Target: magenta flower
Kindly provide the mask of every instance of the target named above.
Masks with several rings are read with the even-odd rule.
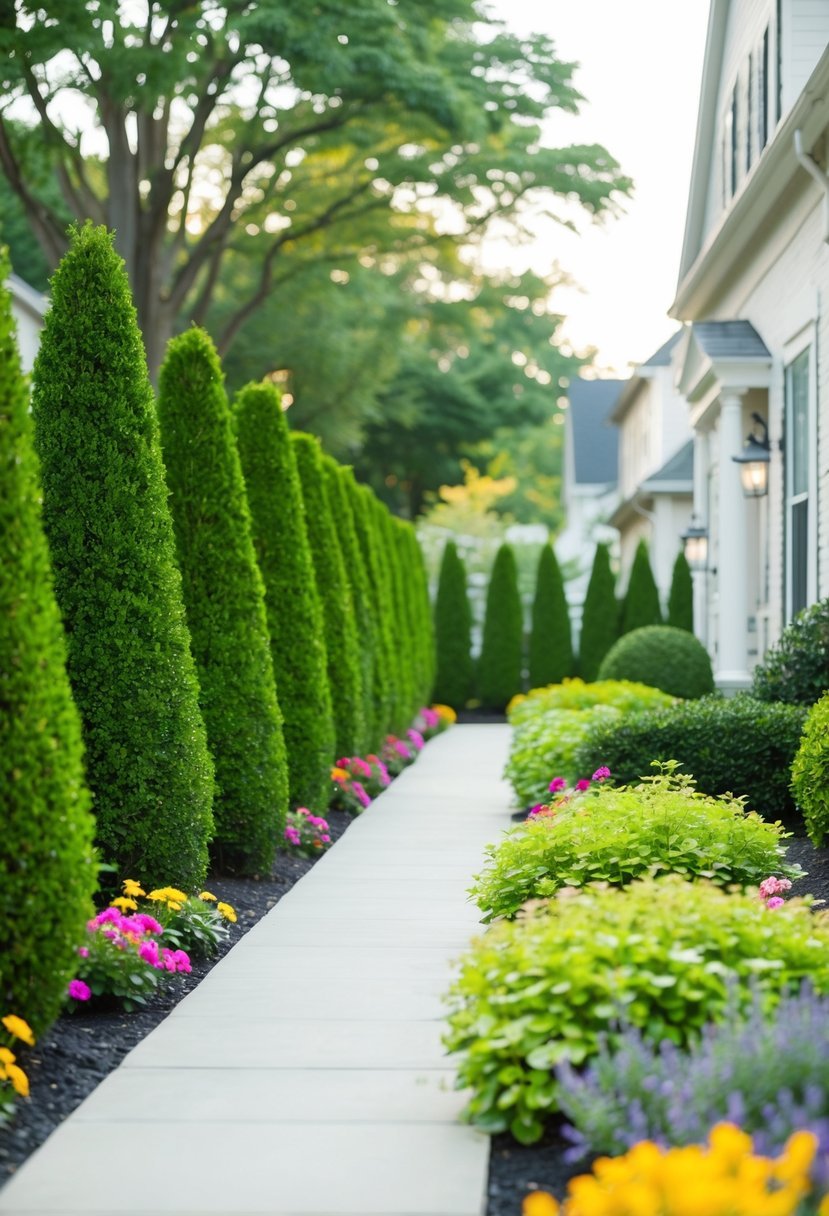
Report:
[[[420,751],[424,747],[425,741],[421,733],[412,728],[407,731],[407,736],[417,751]]]
[[[780,896],[775,896],[768,899],[766,906],[769,910],[775,910],[784,906],[785,902]]]
[[[792,885],[790,880],[783,878],[779,879],[774,876],[770,876],[761,882],[759,886],[759,892],[761,899],[767,900],[773,896],[778,896],[790,890]]]
[[[331,839],[330,835],[324,834],[320,838],[323,843],[330,843]]]
[[[558,793],[562,791],[566,788],[567,784],[566,780],[563,777],[559,776],[553,778],[549,785],[549,791],[552,793]]]
[[[405,743],[399,739],[393,739],[392,744],[393,748],[401,758],[407,759],[411,759],[411,754]]]
[[[359,757],[356,757],[351,761],[352,771],[366,778],[371,778],[372,774],[371,765]]]
[[[176,972],[190,973],[192,969],[191,963],[188,954],[184,951],[179,949],[172,952],[172,958]]]
[[[530,816],[536,816],[541,813],[544,809],[544,804],[537,804],[530,808],[528,815]]]
[[[300,844],[300,834],[298,830],[291,825],[287,825],[284,831],[284,837],[291,844],[296,846]]]
[[[83,981],[78,979],[74,979],[69,982],[68,994],[71,999],[79,1001],[86,1001],[90,999],[92,994],[90,987]]]
[[[582,779],[577,782],[575,787],[577,791],[583,792],[589,789],[591,783],[589,779]]]
[[[83,946],[77,948],[77,952],[80,957],[84,958],[88,958],[90,952],[88,948]]]
[[[119,923],[122,917],[122,913],[116,908],[110,906],[101,911],[95,918],[95,924],[100,925],[110,922],[115,923]]]
[[[594,773],[591,780],[600,782],[605,780],[611,776],[611,770],[606,766],[600,766]]]
[[[371,799],[361,783],[355,781],[352,784],[352,790],[358,800],[364,808],[370,805]]]
[[[155,940],[150,939],[144,942],[139,946],[138,955],[143,961],[156,968],[159,966],[159,946]]]
[[[424,707],[420,712],[420,716],[428,729],[432,729],[439,724],[439,716],[435,711],[430,708]]]
[[[163,927],[155,918],[148,914],[144,913],[137,913],[132,918],[133,922],[145,932],[150,934],[159,935],[163,933]]]

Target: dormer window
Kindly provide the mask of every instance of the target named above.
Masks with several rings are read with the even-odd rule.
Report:
[[[759,72],[758,91],[759,101],[758,112],[759,126],[758,130],[759,138],[759,151],[763,150],[768,142],[769,128],[769,28],[765,27],[759,57]]]

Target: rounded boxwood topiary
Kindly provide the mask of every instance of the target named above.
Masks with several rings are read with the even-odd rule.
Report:
[[[764,703],[743,693],[731,698],[711,696],[621,718],[615,722],[597,721],[589,726],[575,753],[575,768],[589,775],[600,765],[607,764],[617,782],[631,785],[650,772],[651,761],[680,760],[681,770],[693,776],[700,790],[712,796],[730,793],[747,798],[747,807],[770,820],[781,820],[796,831],[803,827],[791,793],[789,772],[799,745],[806,713],[806,707]]]
[[[650,562],[647,543],[642,538],[636,548],[627,590],[622,604],[621,617],[621,631],[623,635],[645,626],[662,624],[662,617],[658,591]]]
[[[282,833],[288,798],[287,765],[268,636],[263,586],[253,547],[251,521],[220,361],[208,334],[195,327],[171,341],[160,372],[158,410],[186,612],[199,679],[200,702],[216,772],[215,835],[210,847],[213,862],[221,871],[249,874],[270,870]]]
[[[477,671],[478,693],[484,707],[497,710],[504,709],[513,696],[521,691],[523,656],[523,612],[518,585],[517,567],[514,552],[510,545],[504,543],[498,550],[492,570],[487,594],[481,651]]]
[[[73,232],[70,248],[52,279],[52,300],[34,370],[32,407],[43,482],[43,518],[54,570],[56,595],[67,630],[69,677],[83,723],[87,775],[97,815],[97,842],[105,860],[146,883],[195,889],[204,881],[212,829],[213,769],[198,701],[198,685],[186,622],[153,395],[125,269],[105,228],[86,225]]]
[[[693,632],[693,584],[691,571],[683,551],[679,551],[673,569],[671,586],[669,594],[667,624]]]
[[[467,590],[467,578],[464,564],[453,541],[447,541],[442,555],[434,611],[435,638],[437,665],[433,696],[434,700],[458,710],[464,708],[473,691],[474,668],[471,650],[472,615]]]
[[[808,834],[815,847],[821,847],[829,832],[829,692],[809,710],[804,726],[803,735],[792,766],[792,786],[796,801],[805,821]]]
[[[97,878],[92,849],[94,822],[84,778],[80,719],[69,688],[63,630],[54,594],[46,541],[41,524],[39,488],[26,389],[16,347],[10,295],[3,285],[10,269],[5,251],[0,256],[0,603],[0,800],[2,811],[0,838],[0,1011],[24,1017],[39,1034],[57,1017],[77,960],[75,951],[90,913]]]
[[[295,457],[278,390],[269,383],[251,384],[242,389],[234,401],[235,428],[252,520],[254,546],[263,579],[271,650],[288,760],[290,805],[318,811],[327,809],[331,766],[335,756],[335,735],[327,670],[322,610],[318,596]]]
[[[818,701],[829,687],[829,599],[825,599],[799,613],[784,630],[780,639],[766,654],[762,663],[753,670],[753,690],[755,695],[764,701],[781,701],[811,705]]]
[[[684,630],[669,626],[647,626],[625,635],[614,645],[603,661],[599,673],[599,679],[631,680],[658,688],[670,695],[687,698],[698,698],[714,690],[714,684],[711,663],[707,651],[695,637]]]
[[[557,683],[573,675],[574,665],[569,611],[561,572],[553,547],[546,544],[541,550],[537,570],[536,587],[532,610],[528,665],[530,687],[534,688]]]
[[[597,680],[602,661],[619,636],[619,610],[615,595],[615,577],[611,568],[609,545],[598,544],[583,607],[579,648],[579,674],[586,681]]]
[[[363,705],[356,621],[351,592],[329,502],[323,471],[319,439],[308,434],[293,433],[292,438],[302,492],[310,546],[318,591],[322,607],[329,682],[334,720],[337,756],[349,757],[358,752],[364,737]]]

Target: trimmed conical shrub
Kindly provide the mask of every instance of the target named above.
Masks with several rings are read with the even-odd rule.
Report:
[[[691,571],[684,553],[680,550],[674,565],[668,603],[668,624],[672,626],[693,632],[693,584]]]
[[[267,628],[263,586],[253,547],[250,516],[220,361],[208,334],[196,327],[172,340],[160,372],[158,410],[186,613],[198,675],[201,707],[216,773],[215,835],[210,848],[215,867],[222,871],[249,874],[270,870],[283,829],[288,797],[286,757]]]
[[[639,628],[662,624],[662,618],[658,591],[649,558],[648,547],[643,539],[638,543],[622,608],[621,633],[625,634]]]
[[[0,809],[0,1010],[24,1017],[38,1034],[57,1016],[77,959],[75,951],[91,909],[98,876],[91,851],[94,823],[84,779],[80,719],[72,698],[66,670],[65,640],[53,589],[46,541],[41,524],[37,464],[33,449],[27,391],[21,374],[9,293],[0,286],[0,704]],[[0,285],[9,273],[5,252],[0,257]]]
[[[429,582],[423,553],[413,526],[407,525],[404,530],[407,552],[408,569],[412,570],[413,602],[415,606],[419,641],[420,663],[417,690],[418,709],[428,704],[435,683],[436,667],[436,649],[435,634],[429,590]]]
[[[381,563],[385,569],[388,586],[388,600],[390,608],[390,631],[393,645],[394,673],[395,714],[392,726],[395,733],[403,734],[410,725],[414,714],[414,685],[413,670],[414,640],[410,630],[410,616],[404,576],[395,531],[395,524],[389,511],[372,493]]]
[[[44,525],[51,553],[57,599],[67,629],[69,677],[83,723],[87,776],[95,801],[98,845],[104,858],[124,874],[154,885],[172,884],[191,890],[203,882],[212,827],[213,770],[198,702],[198,687],[186,623],[152,390],[125,269],[105,228],[86,225],[73,232],[70,248],[52,279],[52,306],[47,316],[34,372],[33,409],[36,444],[42,467]]]
[[[467,587],[467,577],[464,564],[453,541],[447,541],[443,552],[439,574],[434,613],[436,660],[436,674],[433,695],[434,700],[458,710],[464,707],[472,694],[474,682],[474,666],[471,650],[472,616]]]
[[[327,670],[322,609],[318,596],[295,457],[278,390],[268,383],[245,386],[235,400],[236,433],[252,519],[254,544],[265,587],[265,598],[277,691],[283,716],[283,730],[287,751],[291,805],[319,811],[327,808],[331,764],[335,757],[335,734]]]
[[[357,483],[350,469],[345,469],[344,483],[350,496],[356,532],[367,574],[371,598],[375,649],[373,694],[374,712],[373,727],[375,736],[382,739],[391,728],[396,716],[394,676],[395,672],[395,660],[391,629],[391,607],[388,597],[388,588],[374,525],[371,492]]]
[[[573,675],[574,664],[569,611],[561,571],[552,546],[546,544],[541,551],[538,564],[535,595],[533,604],[529,648],[529,680],[531,689],[559,682]]]
[[[579,673],[585,681],[594,681],[605,656],[617,639],[619,613],[615,593],[615,578],[611,569],[609,547],[602,542],[597,547],[583,607],[579,654]]]
[[[492,570],[487,594],[481,653],[479,658],[477,676],[479,697],[484,707],[498,710],[503,709],[514,695],[522,690],[523,631],[523,613],[518,584],[517,567],[513,550],[508,544],[503,544],[498,550]]]
[[[349,757],[359,751],[364,735],[363,706],[357,630],[352,596],[330,506],[323,471],[319,439],[310,435],[295,432],[292,438],[303,497],[309,542],[323,615],[328,674],[335,728],[337,757]]]
[[[349,586],[354,613],[360,667],[361,715],[362,734],[355,749],[361,756],[381,746],[382,732],[377,726],[373,695],[375,643],[371,592],[362,554],[357,537],[351,500],[345,484],[345,473],[333,458],[324,455],[322,462],[330,508]]]

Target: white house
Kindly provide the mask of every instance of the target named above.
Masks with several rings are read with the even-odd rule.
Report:
[[[825,0],[712,0],[689,200],[678,287],[671,315],[686,325],[675,359],[677,387],[687,402],[694,439],[694,507],[698,527],[708,533],[707,569],[696,573],[696,629],[711,651],[719,686],[726,690],[746,686],[751,668],[798,609],[829,594],[829,260],[829,2]],[[749,433],[755,437],[755,489],[761,490],[767,473],[767,493],[747,499],[741,486],[741,457]]]
[[[609,521],[619,532],[621,580],[626,584],[638,543],[642,538],[648,543],[654,575],[664,604],[668,597],[674,565],[680,546],[680,536],[688,521],[692,509],[693,487],[693,441],[686,400],[675,390],[672,357],[683,335],[680,329],[652,357],[636,368],[632,378],[625,383],[609,418],[619,429],[618,503]]]
[[[17,335],[22,367],[26,374],[31,371],[39,345],[42,326],[47,307],[47,299],[17,275],[11,273],[6,284],[12,299],[12,311],[17,327]]]

